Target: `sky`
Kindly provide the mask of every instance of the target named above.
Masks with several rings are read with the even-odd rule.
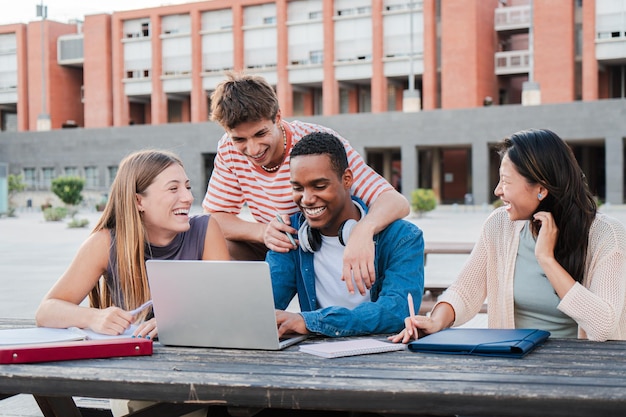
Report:
[[[165,5],[177,4],[193,2],[195,0],[44,0],[43,3],[47,7],[48,15],[48,19],[66,23],[71,20],[84,20],[85,15],[101,13],[111,13],[115,11],[120,11],[140,9]],[[37,5],[42,4],[41,0],[0,0],[0,25],[16,23],[28,23],[29,21],[40,20],[41,18],[37,16]]]

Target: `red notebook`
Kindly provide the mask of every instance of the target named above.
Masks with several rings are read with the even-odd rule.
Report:
[[[30,363],[56,361],[131,356],[153,355],[153,344],[152,340],[141,338],[121,338],[119,339],[93,340],[85,340],[51,343],[0,346],[0,364]]]

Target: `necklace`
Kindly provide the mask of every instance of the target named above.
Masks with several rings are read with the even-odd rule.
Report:
[[[261,164],[261,168],[267,172],[274,172],[278,170],[282,165],[282,160],[285,154],[286,148],[287,139],[286,138],[286,133],[281,123],[280,127],[282,131],[284,145],[283,152],[281,156],[281,163],[280,163],[273,167],[269,168]]]

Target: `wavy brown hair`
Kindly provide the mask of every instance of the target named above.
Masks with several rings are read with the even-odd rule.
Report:
[[[211,120],[217,122],[225,129],[232,129],[244,122],[256,122],[267,119],[275,123],[279,108],[278,98],[274,90],[265,79],[259,76],[233,72],[228,72],[226,80],[220,83],[211,95]]]
[[[145,246],[147,241],[145,227],[137,205],[136,195],[144,193],[158,175],[171,165],[176,164],[182,165],[181,160],[171,152],[160,150],[144,150],[130,154],[122,160],[110,190],[110,195],[102,216],[91,233],[95,233],[101,230],[110,230],[115,240],[117,264],[117,270],[112,271],[115,277],[109,277],[119,286],[122,297],[122,308],[133,309],[150,299],[149,289],[145,265]],[[113,296],[103,276],[90,294],[90,306],[97,308],[105,308],[114,305]]]
[[[559,231],[554,254],[556,259],[576,281],[582,282],[588,245],[588,234],[597,210],[597,206],[584,175],[570,147],[555,133],[546,129],[531,129],[518,132],[505,139],[497,148],[501,157],[508,156],[520,174],[531,184],[540,184],[548,190],[548,194],[540,203],[536,211],[546,211],[552,214]],[[538,233],[540,226],[535,222],[531,222],[534,234]]]

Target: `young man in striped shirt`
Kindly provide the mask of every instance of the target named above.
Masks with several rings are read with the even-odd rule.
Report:
[[[211,119],[221,125],[226,132],[219,142],[213,170],[202,206],[217,219],[228,243],[232,260],[264,260],[268,248],[280,253],[295,249],[285,233],[298,233],[289,224],[289,216],[299,211],[292,198],[289,165],[289,154],[294,144],[307,134],[317,131],[328,132],[339,138],[345,146],[349,164],[354,176],[352,194],[364,201],[370,209],[352,232],[343,254],[343,277],[351,291],[353,277],[359,292],[363,295],[375,280],[373,236],[395,220],[403,218],[411,212],[408,201],[383,178],[368,166],[347,141],[331,129],[320,125],[296,121],[288,122],[282,119],[277,97],[274,90],[262,77],[232,73],[217,87],[211,97]],[[255,222],[247,221],[237,216],[246,203]],[[286,225],[276,219],[278,213]]]

